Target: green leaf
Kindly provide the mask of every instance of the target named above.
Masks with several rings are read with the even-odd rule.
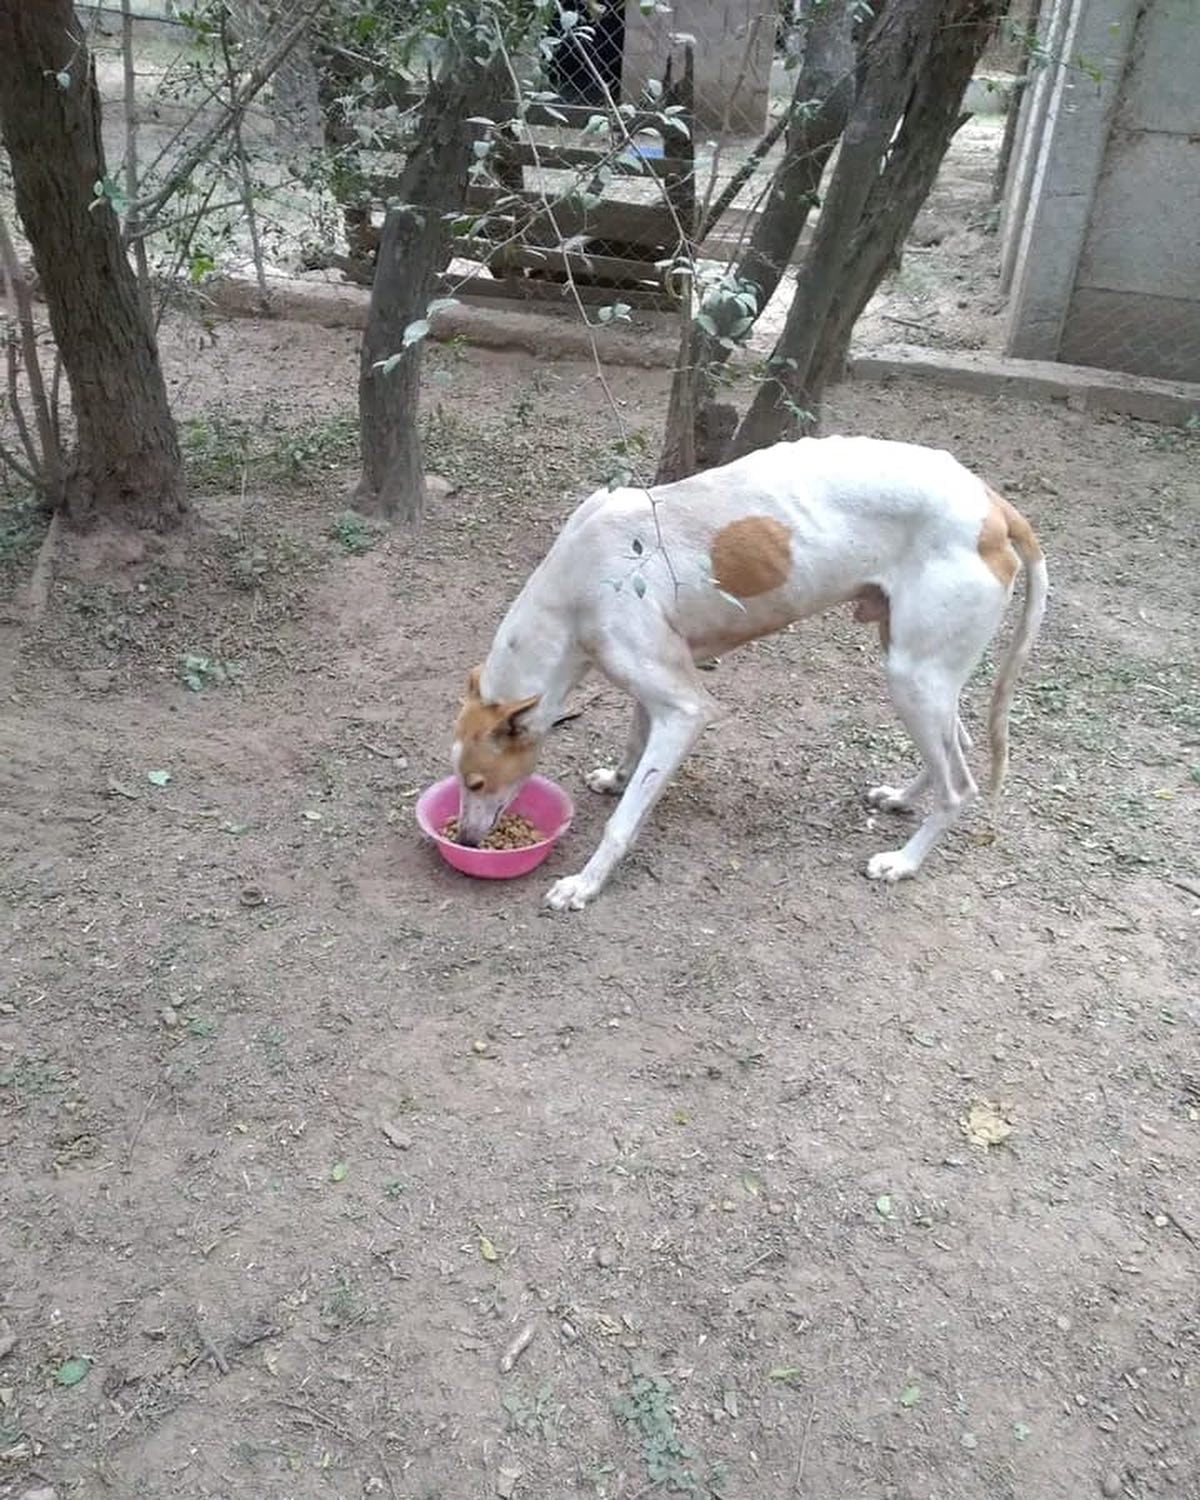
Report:
[[[87,1375],[91,1367],[91,1360],[82,1356],[66,1360],[56,1371],[55,1380],[58,1385],[65,1387],[72,1387],[80,1383]]]
[[[330,1179],[337,1184],[345,1180],[348,1174],[348,1168],[345,1162],[338,1162],[332,1168],[330,1172]]]
[[[375,362],[374,368],[379,371],[382,375],[386,376],[390,374],[402,360],[403,355],[399,353],[390,356],[383,360]]]
[[[56,81],[61,90],[65,91],[69,89],[72,81],[70,72],[64,69],[56,73]]]
[[[875,1207],[880,1216],[886,1218],[891,1218],[893,1215],[892,1197],[888,1194],[882,1194],[875,1200]]]
[[[802,1367],[794,1366],[786,1366],[769,1369],[767,1378],[772,1381],[791,1382],[801,1377],[803,1373]]]
[[[1012,1430],[1014,1438],[1019,1442],[1025,1442],[1030,1435],[1031,1431],[1030,1426],[1022,1421],[1018,1421],[1013,1424]]]
[[[899,1404],[906,1409],[910,1409],[914,1407],[920,1402],[922,1395],[920,1386],[916,1384],[910,1384],[903,1389],[899,1397]]]
[[[460,305],[458,297],[441,297],[430,302],[426,310],[429,317],[453,307]]]
[[[614,321],[630,321],[630,305],[618,302],[613,304],[601,306],[598,310],[598,320],[603,323]]]
[[[172,779],[170,771],[163,769],[156,769],[148,772],[146,778],[149,783],[156,787],[161,788],[166,787]]]
[[[406,349],[427,336],[430,331],[430,324],[428,318],[422,318],[413,321],[405,327],[402,343]]]
[[[500,1257],[495,1245],[486,1235],[480,1234],[479,1239],[479,1248],[482,1258],[486,1261],[493,1263],[498,1261]]]

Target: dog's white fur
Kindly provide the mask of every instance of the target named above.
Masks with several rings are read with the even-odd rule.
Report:
[[[990,720],[993,792],[998,790],[1007,765],[1007,717],[1016,675],[1030,653],[1044,613],[1048,587],[1045,560],[1026,522],[945,451],[865,438],[834,437],[783,443],[669,486],[596,493],[578,507],[507,613],[471,693],[479,704],[514,705],[502,733],[523,743],[539,742],[563,711],[568,693],[593,666],[635,699],[634,723],[618,769],[596,769],[587,780],[594,791],[623,793],[598,847],[580,873],[558,880],[546,897],[555,909],[581,909],[600,891],[715,710],[694,664],[844,601],[871,596],[885,606],[886,675],[893,700],[924,761],[920,773],[905,788],[874,787],[867,800],[885,810],[908,811],[923,792],[932,792],[932,810],[901,849],[876,854],[866,867],[869,877],[891,882],[913,874],[977,789],[963,753],[970,744],[958,715],[959,693],[1001,623],[1017,567],[1008,546],[1014,544],[1028,573],[1023,614],[995,684]],[[711,556],[714,539],[730,523],[750,517],[783,524],[790,538],[790,572],[777,588],[739,601],[715,586]],[[463,774],[469,754],[460,734],[453,755],[461,780],[461,836],[475,842],[485,836],[520,786]],[[983,527],[998,504],[1015,522],[1015,532],[999,537],[1009,562],[999,569],[981,556]]]

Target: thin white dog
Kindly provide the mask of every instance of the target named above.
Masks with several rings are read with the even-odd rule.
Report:
[[[1000,625],[1021,561],[1027,574],[1023,613],[995,682],[989,717],[992,792],[998,793],[1008,766],[1008,714],[1017,674],[1030,654],[1044,614],[1048,587],[1046,564],[1033,530],[1015,508],[943,450],[865,438],[832,437],[779,444],[669,486],[596,493],[578,507],[505,616],[484,664],[472,672],[455,731],[453,763],[461,784],[460,838],[470,845],[482,841],[533,770],[544,738],[584,673],[595,666],[635,699],[633,724],[620,765],[591,771],[587,783],[595,792],[623,793],[595,852],[580,873],[558,880],[545,899],[555,909],[582,909],[602,888],[716,709],[694,665],[841,602],[854,601],[857,620],[878,622],[892,699],[924,762],[919,774],[903,788],[875,787],[866,796],[876,808],[906,813],[928,791],[933,808],[901,849],[875,854],[866,867],[870,878],[892,882],[912,875],[978,790],[963,753],[971,745],[959,717],[959,693]]]

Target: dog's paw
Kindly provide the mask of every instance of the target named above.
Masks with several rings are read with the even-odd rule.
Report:
[[[906,812],[911,810],[911,804],[905,800],[902,790],[888,785],[881,785],[869,789],[866,794],[866,801],[869,806],[888,812]]]
[[[604,767],[598,767],[589,772],[585,778],[586,785],[594,792],[606,795],[616,795],[624,789],[625,781],[620,772],[616,769]]]
[[[866,872],[869,879],[891,883],[914,876],[918,867],[904,854],[903,850],[881,852],[873,856],[868,862]]]
[[[559,879],[550,889],[545,898],[545,903],[549,908],[559,911],[578,911],[583,909],[596,893],[596,888],[591,880],[581,875],[576,875]]]

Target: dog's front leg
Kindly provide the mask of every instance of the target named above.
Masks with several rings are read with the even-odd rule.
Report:
[[[710,719],[709,706],[699,697],[649,709],[649,731],[644,749],[618,805],[609,819],[601,842],[581,873],[560,879],[547,894],[547,904],[557,910],[580,910],[597,895],[634,841],[644,821]]]

